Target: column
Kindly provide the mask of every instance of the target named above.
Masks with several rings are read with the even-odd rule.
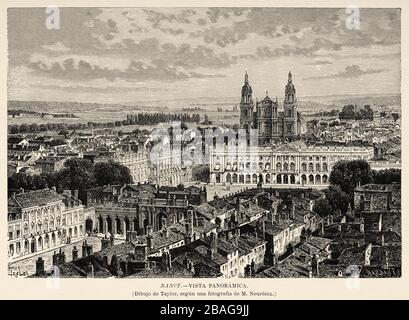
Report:
[[[118,233],[117,230],[117,221],[115,217],[112,221],[112,232],[113,234],[117,234]]]
[[[108,226],[107,219],[105,216],[103,219],[103,232],[104,234],[108,232]]]
[[[126,227],[126,223],[125,219],[122,219],[121,221],[123,233],[123,235],[127,236],[126,235],[127,230]]]

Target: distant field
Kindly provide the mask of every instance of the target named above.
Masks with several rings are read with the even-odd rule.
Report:
[[[239,98],[226,98],[222,99],[210,98],[201,98],[197,99],[185,99],[144,103],[105,104],[95,103],[65,102],[25,101],[8,101],[8,109],[27,110],[39,112],[60,113],[71,113],[79,118],[45,118],[29,115],[24,115],[21,117],[8,117],[8,125],[18,124],[16,125],[36,123],[38,124],[55,123],[63,123],[72,124],[76,123],[99,122],[104,123],[125,120],[128,113],[154,112],[199,114],[203,123],[206,114],[211,123],[216,126],[221,124],[232,125],[239,123],[239,112],[233,112],[233,107],[239,105]],[[313,113],[335,109],[341,110],[343,105],[357,103],[358,105],[371,104],[378,106],[384,105],[386,110],[390,112],[400,112],[400,94],[390,94],[392,95],[366,96],[367,95],[351,96],[306,97],[298,99],[298,110],[307,118]],[[132,126],[132,127],[142,129],[154,128],[159,126]],[[131,126],[125,126],[116,128],[119,130],[129,130]],[[183,111],[183,108],[199,108],[200,110]],[[279,100],[280,110],[283,102]],[[219,107],[222,111],[216,111]]]
[[[18,124],[16,125],[36,123],[38,124],[55,123],[65,123],[69,124],[93,122],[100,122],[102,123],[125,120],[128,113],[132,113],[134,112],[112,111],[99,111],[97,112],[93,111],[77,112],[74,113],[77,118],[44,118],[33,116],[29,116],[25,115],[21,117],[8,117],[8,125]],[[203,111],[187,112],[200,114],[201,120],[203,122],[207,113],[209,120],[216,124],[222,122],[228,124],[233,124],[239,121],[239,113],[229,112],[221,111],[223,112],[218,112],[215,110]],[[156,112],[158,111],[143,111],[138,110],[137,112]],[[180,110],[175,110],[174,113],[184,113]],[[126,126],[127,128],[131,126]]]

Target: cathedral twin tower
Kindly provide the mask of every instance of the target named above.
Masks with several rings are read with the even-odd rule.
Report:
[[[274,101],[269,98],[268,93],[264,99],[255,103],[256,107],[254,111],[254,104],[252,96],[252,89],[249,83],[247,71],[245,75],[245,82],[242,88],[240,107],[240,127],[248,130],[251,128],[258,129],[258,139],[260,145],[281,140],[286,140],[291,141],[299,139],[300,135],[305,132],[305,123],[297,109],[297,103],[295,86],[292,81],[291,70],[288,75],[288,81],[285,87],[285,96],[283,105],[284,111],[278,111],[278,103],[277,99]]]

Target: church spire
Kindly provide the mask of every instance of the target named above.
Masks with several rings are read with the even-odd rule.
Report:
[[[248,79],[247,69],[245,72],[245,82],[246,84],[249,82]]]
[[[288,74],[288,82],[291,83],[292,81],[292,76],[291,69]]]

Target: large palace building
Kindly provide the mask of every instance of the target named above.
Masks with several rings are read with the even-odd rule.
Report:
[[[295,86],[292,81],[292,75],[290,70],[288,77],[288,82],[285,88],[285,94],[283,106],[283,111],[278,111],[278,99],[272,100],[267,95],[264,99],[255,103],[256,107],[254,111],[254,104],[252,94],[252,89],[249,83],[247,71],[245,75],[245,82],[242,88],[241,94],[240,111],[240,128],[251,129],[249,128],[258,129],[258,141],[260,145],[279,140],[284,139],[291,141],[299,139],[299,136],[306,133],[306,125],[301,115],[297,110],[297,102]]]
[[[308,145],[301,141],[296,141],[281,145],[277,147],[249,147],[242,150],[239,148],[224,146],[216,147],[212,150],[210,160],[210,175],[211,183],[229,185],[255,186],[260,183],[264,186],[324,187],[329,185],[329,178],[332,167],[337,161],[346,160],[370,160],[374,155],[373,147],[351,146]]]

